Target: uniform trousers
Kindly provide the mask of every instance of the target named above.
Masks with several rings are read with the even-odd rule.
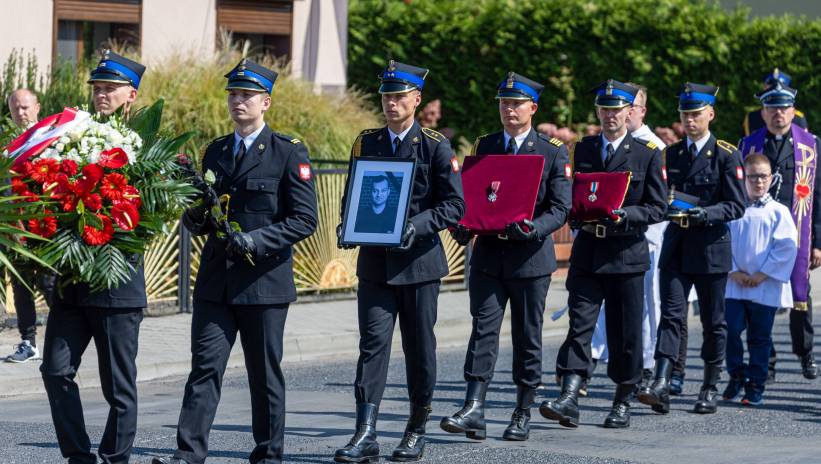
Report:
[[[11,276],[11,282],[14,299],[15,311],[17,316],[18,330],[22,340],[28,340],[32,345],[36,345],[36,319],[35,296],[17,277]],[[29,266],[24,265],[17,268],[21,276],[30,287],[38,289],[46,301],[48,307],[52,307],[52,299],[55,283],[55,275],[45,270],[36,271]]]
[[[499,336],[506,306],[509,300],[511,311],[511,331],[513,347],[512,377],[517,386],[535,389],[541,384],[542,368],[542,330],[546,297],[551,279],[549,275],[530,278],[514,279],[506,279],[492,276],[479,271],[474,271],[469,274],[470,309],[472,318],[472,331],[468,346],[464,368],[464,376],[466,381],[490,382],[493,376],[499,345]]]
[[[399,321],[403,351],[405,355],[407,386],[411,404],[422,406],[430,405],[436,380],[436,341],[433,329],[436,321],[438,297],[440,284],[439,280],[403,285],[393,285],[360,280],[357,293],[358,301],[358,319],[360,338],[356,377],[354,384],[356,402],[380,405],[384,392],[389,364],[392,338],[397,317]]]
[[[724,362],[726,347],[727,325],[725,318],[725,293],[727,278],[727,273],[701,274],[685,274],[678,271],[662,269],[660,275],[662,311],[661,322],[659,326],[658,341],[655,359],[663,357],[675,361],[680,354],[682,329],[687,317],[687,296],[694,285],[698,298],[703,334],[701,357],[707,365],[720,365]]]
[[[591,341],[602,303],[605,302],[607,343],[610,356],[607,369],[608,377],[617,384],[638,384],[641,378],[643,361],[642,350],[642,330],[644,283],[644,272],[623,274],[601,274],[575,269],[571,265],[566,282],[569,293],[568,301],[570,322],[568,334],[558,353],[556,370],[559,377],[572,373],[587,378],[592,361],[591,352]]]
[[[239,332],[243,349],[251,399],[253,437],[256,445],[248,458],[251,463],[282,463],[285,420],[285,391],[284,378],[280,365],[283,354],[283,334],[289,304],[235,305],[199,300],[194,300],[191,334],[192,369],[186,383],[177,432],[177,449],[174,456],[193,464],[205,462],[208,450],[208,438],[220,398],[223,377],[231,350]]]
[[[136,357],[138,349],[139,326],[144,316],[141,308],[119,308],[83,307],[57,302],[49,313],[43,349],[43,362],[40,368],[44,381],[58,442],[62,455],[72,463],[96,463],[97,459],[91,451],[90,439],[86,432],[79,389],[74,379],[80,366],[82,356],[92,338],[96,346],[101,386],[104,397],[110,408],[104,431],[98,449],[98,454],[104,463],[128,463],[136,432],[137,418]]]

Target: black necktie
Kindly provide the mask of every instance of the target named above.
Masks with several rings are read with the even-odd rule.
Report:
[[[515,154],[516,152],[516,143],[514,138],[510,136],[506,149],[506,153],[509,154]]]
[[[239,169],[243,158],[246,152],[246,147],[244,142],[241,140],[235,156],[234,163],[234,169],[235,171]]]
[[[393,143],[393,153],[394,155],[398,155],[399,151],[400,143],[401,145],[401,140],[399,137],[395,137]]]
[[[695,161],[698,155],[697,147],[696,147],[695,143],[691,143],[689,149],[689,150],[691,161]]]
[[[609,164],[613,157],[615,152],[615,150],[612,144],[608,143],[606,147],[605,167]]]

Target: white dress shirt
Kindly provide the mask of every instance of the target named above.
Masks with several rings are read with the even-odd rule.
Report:
[[[705,146],[709,139],[711,134],[708,130],[705,135],[700,139],[696,141],[692,141],[688,135],[687,140],[687,149],[689,153],[691,144],[695,144],[696,148],[696,154],[700,153],[703,147]]]
[[[623,141],[626,137],[627,133],[626,130],[623,135],[614,141],[609,141],[602,132],[601,136],[603,144],[601,151],[601,157],[603,161],[606,160],[607,154],[607,145],[610,144],[613,146],[614,153],[616,152]]]
[[[236,155],[239,149],[239,143],[242,142],[245,146],[247,154],[256,139],[260,134],[265,126],[263,123],[260,127],[246,137],[242,137],[239,133],[235,131],[234,138],[234,149],[233,153]]]
[[[514,137],[514,139],[516,146],[514,154],[517,154],[520,150],[531,130],[525,132]],[[504,147],[506,151],[511,137],[506,131],[503,131],[504,143]]]

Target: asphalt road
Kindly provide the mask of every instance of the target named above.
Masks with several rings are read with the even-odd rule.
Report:
[[[464,390],[462,378],[463,348],[440,352],[438,380],[425,462],[434,463],[693,463],[821,463],[821,380],[806,381],[790,351],[786,315],[778,316],[775,334],[780,356],[777,383],[767,389],[764,405],[756,408],[741,407],[739,403],[722,405],[716,415],[702,416],[689,412],[702,377],[698,348],[701,334],[697,323],[692,327],[685,395],[675,399],[669,416],[657,415],[635,402],[631,429],[611,430],[599,427],[609,409],[613,387],[600,366],[593,381],[589,398],[582,399],[582,425],[577,429],[566,429],[545,420],[534,410],[534,426],[528,443],[507,442],[500,439],[512,408],[516,391],[510,379],[511,353],[508,340],[503,340],[496,378],[489,391],[489,433],[486,442],[471,442],[463,437],[446,434],[437,427],[441,417],[460,409]],[[334,450],[348,442],[354,426],[354,402],[351,385],[355,372],[354,359],[337,359],[320,363],[288,365],[285,370],[289,390],[287,398],[286,462],[309,463],[331,462]],[[62,463],[44,395],[0,398],[0,463]],[[175,428],[185,378],[179,377],[140,384],[139,426],[132,462],[147,463],[152,456],[171,454],[175,446]],[[210,439],[209,463],[245,463],[253,442],[250,426],[250,402],[244,371],[235,369],[226,375],[223,397]],[[378,425],[383,456],[388,456],[400,439],[407,413],[402,353],[395,353]],[[87,423],[92,442],[99,440],[108,409],[98,389],[83,390]],[[539,401],[556,395],[552,371],[560,338],[545,339],[545,391],[541,391]],[[170,345],[168,349],[188,349]]]

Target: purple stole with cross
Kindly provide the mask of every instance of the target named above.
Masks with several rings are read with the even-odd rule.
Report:
[[[795,309],[806,310],[809,290],[809,265],[812,246],[812,233],[813,199],[816,170],[816,160],[818,152],[814,136],[796,124],[791,124],[791,133],[793,140],[794,157],[795,163],[793,200],[791,210],[792,216],[798,232],[798,253],[790,279]],[[741,141],[740,150],[743,157],[753,154],[763,154],[766,140],[767,128],[763,127]]]

